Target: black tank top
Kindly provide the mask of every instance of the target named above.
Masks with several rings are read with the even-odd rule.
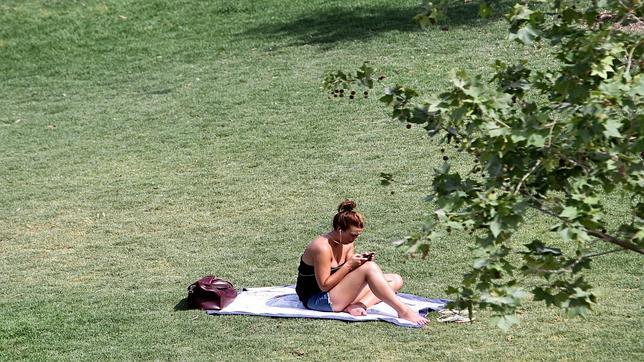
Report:
[[[298,269],[298,276],[296,286],[296,292],[301,302],[308,308],[307,302],[310,297],[321,292],[322,292],[316,280],[314,267],[305,263],[301,257],[300,262]],[[338,270],[344,265],[344,263],[336,267],[331,267],[331,274],[335,273]]]

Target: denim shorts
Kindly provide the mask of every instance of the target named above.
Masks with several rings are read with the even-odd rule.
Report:
[[[326,312],[333,312],[332,305],[328,292],[320,292],[309,297],[307,304],[308,309]]]

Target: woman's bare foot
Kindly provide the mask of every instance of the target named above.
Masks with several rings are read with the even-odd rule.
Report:
[[[429,320],[421,316],[417,313],[410,309],[406,311],[401,313],[399,313],[398,317],[407,320],[420,325],[424,325],[428,323],[430,321]]]
[[[367,309],[365,305],[361,303],[355,303],[347,306],[344,310],[346,312],[354,316],[363,316],[367,315]]]

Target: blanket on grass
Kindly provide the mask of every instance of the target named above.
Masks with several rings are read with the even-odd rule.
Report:
[[[232,303],[222,310],[208,310],[207,313],[211,315],[251,315],[275,317],[312,318],[333,319],[353,322],[372,321],[377,320],[389,322],[398,326],[409,327],[419,327],[418,325],[397,317],[395,310],[384,303],[380,303],[368,309],[368,316],[353,316],[347,313],[323,312],[306,309],[296,295],[294,285],[280,287],[244,288]],[[410,294],[398,293],[399,299],[423,316],[432,311],[439,311],[446,307],[448,300],[444,299],[430,299]]]

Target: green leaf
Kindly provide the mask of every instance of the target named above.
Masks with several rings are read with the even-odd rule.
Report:
[[[451,113],[450,118],[455,121],[459,121],[463,119],[463,117],[467,114],[468,110],[468,108],[464,107],[461,107],[457,108]]]
[[[394,96],[392,95],[384,95],[378,100],[380,101],[387,104],[388,106],[392,105],[392,104],[394,100]]]
[[[487,5],[487,2],[482,2],[479,6],[479,16],[482,18],[486,18],[490,17],[492,12],[490,7],[488,3]]]
[[[528,142],[527,140],[528,145],[534,146],[539,148],[544,147],[546,138],[540,134],[534,133],[528,137]]]
[[[637,74],[633,79],[631,91],[631,92],[634,95],[632,96],[639,95],[641,96],[644,95],[644,77],[641,76],[641,74]]]
[[[510,295],[514,300],[514,304],[518,304],[519,303],[521,299],[525,299],[528,295],[528,293],[524,290],[521,288],[511,287],[507,289]]]
[[[601,63],[597,64],[593,64],[591,67],[591,76],[596,75],[604,79],[608,79],[608,73],[613,73],[614,71],[612,65],[601,62]]]
[[[622,136],[619,130],[620,128],[623,124],[618,120],[613,118],[609,118],[604,125],[605,131],[602,133],[608,138],[613,137],[617,138],[621,138]]]
[[[509,18],[510,22],[514,22],[520,20],[528,20],[533,12],[532,10],[525,6],[520,4],[516,4],[511,11],[509,15]]]
[[[393,241],[390,243],[395,247],[399,247],[406,243],[407,241],[407,239],[401,239]]]
[[[544,289],[541,287],[537,287],[532,290],[532,292],[534,295],[534,300],[537,301],[543,301],[545,302],[547,306],[554,305],[555,301],[553,295],[550,294],[548,290]]]
[[[427,28],[431,25],[435,24],[435,19],[428,17],[430,16],[424,15],[417,15],[413,17],[413,20],[417,23],[423,28]]]
[[[472,85],[472,86],[465,88],[464,88],[463,92],[473,98],[475,101],[478,100],[482,92],[482,89],[479,87]]]
[[[492,137],[497,137],[505,135],[509,135],[511,133],[511,129],[498,124],[495,122],[489,121],[491,122],[486,122],[484,126],[488,130],[488,134]]]
[[[482,259],[477,259],[473,264],[473,268],[475,269],[479,269],[483,268],[489,264],[489,259],[485,258],[480,258]]]
[[[492,322],[498,327],[505,332],[509,331],[510,328],[514,325],[519,323],[519,322],[518,318],[514,315],[506,315],[498,317],[492,318]]]
[[[496,239],[502,230],[502,226],[498,219],[499,218],[495,218],[489,225],[490,230]]]
[[[509,40],[515,40],[526,45],[532,44],[534,40],[539,37],[539,35],[536,29],[534,29],[532,25],[528,23],[524,26],[520,28],[514,33],[511,32],[509,36]]]
[[[560,230],[559,233],[563,240],[568,242],[569,241],[573,240],[574,236],[574,233],[568,228],[564,228]]]
[[[434,212],[439,220],[443,221],[447,220],[447,216],[444,210],[443,209],[439,209]]]
[[[573,296],[576,298],[584,298],[592,295],[592,293],[578,287],[573,289],[574,293],[575,292]]]
[[[559,215],[560,217],[568,219],[574,219],[577,217],[578,213],[578,211],[576,207],[566,206],[563,210]]]
[[[525,141],[527,138],[521,133],[519,131],[513,130],[512,132],[511,139],[514,143],[518,143],[522,141]]]
[[[467,74],[464,70],[460,69],[452,69],[449,74],[449,78],[454,87],[463,90],[466,84]]]
[[[573,266],[572,271],[573,273],[577,273],[581,271],[583,269],[589,269],[591,268],[590,263],[591,263],[591,259],[590,258],[586,258],[579,262],[578,262]]]
[[[578,317],[576,316],[584,317],[587,315],[590,310],[591,309],[584,305],[574,305],[576,306],[566,308],[566,314],[570,317]]]

